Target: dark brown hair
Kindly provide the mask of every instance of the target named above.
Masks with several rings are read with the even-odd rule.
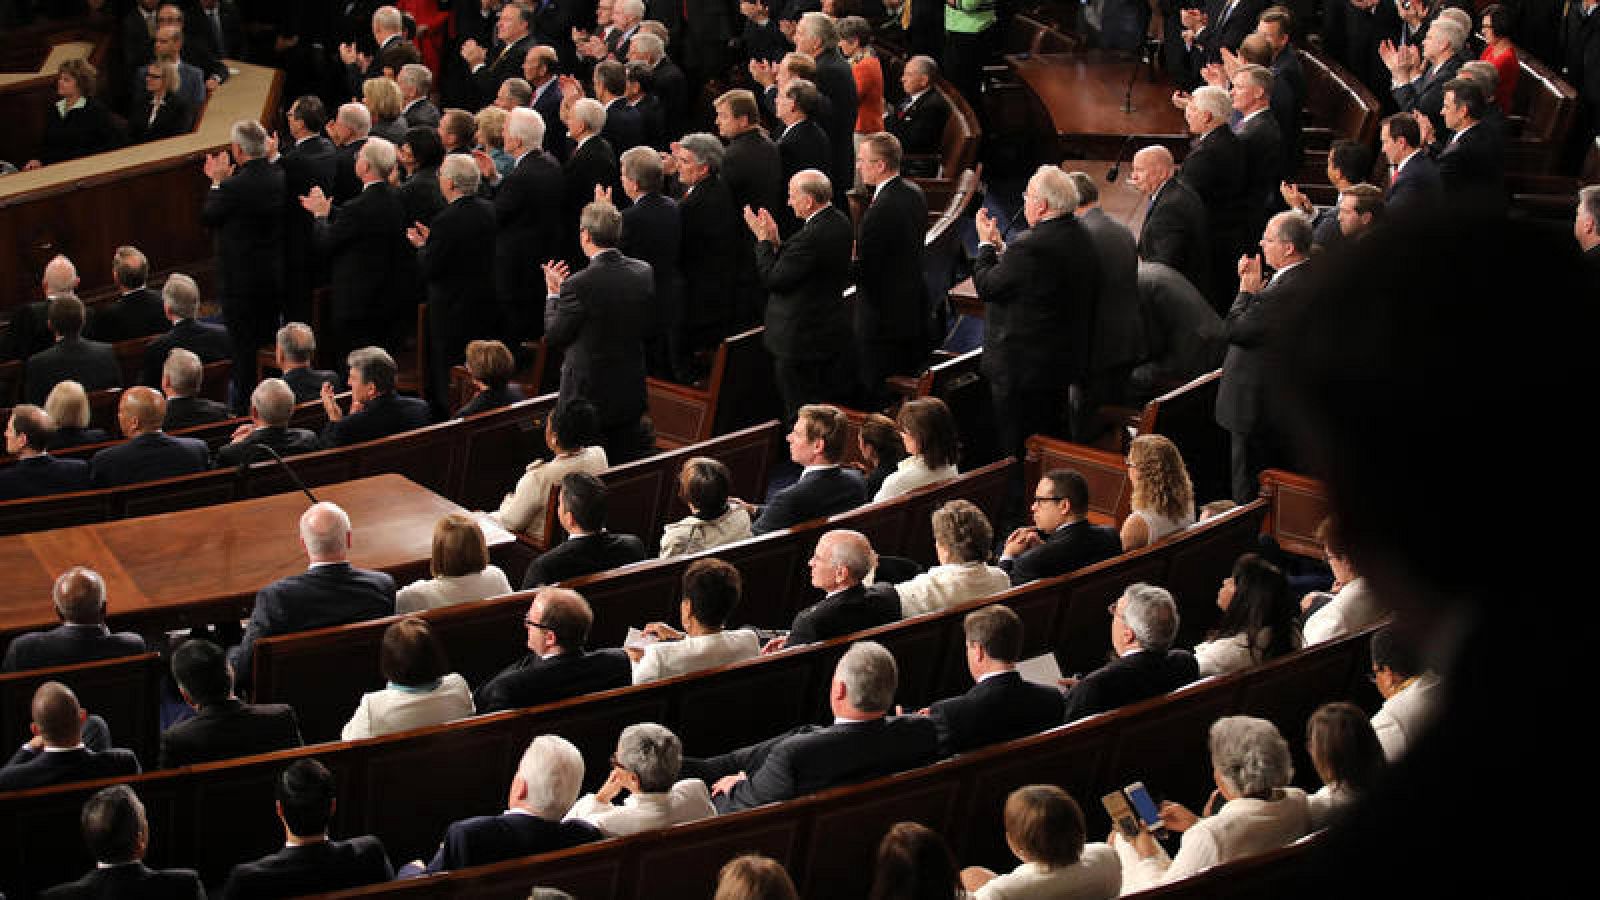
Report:
[[[1016,850],[1026,855],[1030,861],[1053,867],[1067,866],[1078,862],[1084,846],[1086,827],[1081,809],[1069,794],[1055,785],[1029,785],[1017,789],[1008,796],[1003,816],[1006,835]]]
[[[467,575],[482,571],[488,565],[488,550],[482,530],[475,520],[463,513],[449,513],[437,521],[433,535],[430,571],[434,577]]]
[[[380,650],[380,671],[390,683],[407,686],[427,685],[441,678],[449,669],[445,652],[426,621],[416,616],[408,616],[388,626],[385,631]]]

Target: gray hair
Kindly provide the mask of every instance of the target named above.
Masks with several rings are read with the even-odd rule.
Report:
[[[621,14],[630,19],[641,20],[645,14],[646,4],[641,0],[618,0],[613,5],[613,15]]]
[[[180,347],[169,349],[162,371],[163,378],[170,388],[169,397],[191,397],[200,389],[203,373],[201,360],[193,351]]]
[[[852,644],[836,666],[834,678],[845,686],[847,699],[851,706],[864,712],[881,713],[891,708],[897,686],[897,664],[892,654],[880,644],[872,641],[859,641]]]
[[[1298,254],[1304,255],[1310,252],[1314,231],[1311,219],[1295,209],[1275,214],[1269,221],[1268,228],[1280,240],[1290,244]]]
[[[831,202],[833,194],[831,183],[825,173],[817,169],[807,169],[796,173],[791,180],[802,192],[818,203],[827,204]]]
[[[230,134],[230,140],[237,148],[240,155],[249,160],[259,159],[266,155],[267,143],[267,132],[258,122],[250,120],[241,120],[233,125]]]
[[[1242,67],[1232,76],[1234,80],[1243,79],[1251,83],[1262,91],[1264,96],[1270,96],[1273,83],[1273,73],[1263,66],[1251,64]]]
[[[576,101],[573,107],[572,114],[585,128],[589,133],[597,133],[603,128],[606,118],[606,113],[604,108],[596,99],[585,97]]]
[[[562,737],[554,735],[540,735],[531,742],[519,762],[517,773],[527,786],[526,802],[528,810],[541,817],[555,821],[562,818],[578,797],[584,772],[583,758],[575,746]]]
[[[854,580],[861,581],[876,565],[876,555],[868,539],[859,531],[840,529],[827,532],[819,541],[827,540],[829,544],[829,562],[844,567]]]
[[[1071,213],[1078,207],[1078,195],[1070,177],[1059,166],[1041,165],[1029,180],[1028,188],[1039,200],[1043,201],[1049,211],[1059,213]]]
[[[1473,60],[1462,64],[1458,72],[1458,77],[1465,77],[1477,83],[1482,89],[1484,94],[1491,99],[1499,84],[1499,75],[1493,64],[1484,60]]]
[[[481,176],[474,159],[469,155],[462,153],[454,153],[447,156],[441,164],[439,175],[441,181],[449,182],[455,190],[462,195],[471,196],[477,192]]]
[[[1249,716],[1223,717],[1212,724],[1209,734],[1209,750],[1213,768],[1237,795],[1258,799],[1271,799],[1272,792],[1289,784],[1294,771],[1288,744],[1270,721]]]
[[[634,35],[630,42],[630,49],[636,49],[642,52],[652,66],[660,62],[665,52],[665,47],[662,39],[655,35],[642,31]]]
[[[820,11],[812,11],[802,14],[797,25],[797,31],[804,30],[817,40],[824,49],[834,48],[838,43],[838,30],[832,18]]]
[[[1128,586],[1123,595],[1123,620],[1134,635],[1136,641],[1143,650],[1161,653],[1171,647],[1179,627],[1179,617],[1174,599],[1166,589],[1142,582],[1138,582]]]
[[[1191,96],[1189,103],[1196,106],[1202,111],[1210,115],[1214,121],[1226,123],[1232,112],[1232,102],[1227,91],[1221,87],[1210,85],[1206,85],[1196,89]]]
[[[1455,7],[1446,7],[1437,13],[1437,20],[1452,21],[1461,26],[1469,35],[1473,26],[1473,17],[1463,9]]]
[[[1429,28],[1430,33],[1437,31],[1438,35],[1444,38],[1452,53],[1459,54],[1463,48],[1468,31],[1457,22],[1449,18],[1442,17],[1435,20]]]
[[[394,144],[382,137],[370,137],[361,147],[361,156],[379,179],[386,180],[394,170],[397,162],[397,152]]]
[[[102,576],[93,569],[82,566],[73,566],[57,577],[52,587],[52,601],[59,615],[67,622],[73,624],[94,624],[104,622],[103,612],[106,602],[106,588]]]
[[[397,82],[403,85],[408,85],[420,95],[424,96],[430,91],[432,84],[432,73],[426,66],[419,63],[404,64],[396,77]]]
[[[253,390],[250,402],[258,417],[269,426],[288,426],[295,404],[295,397],[291,388],[280,378],[266,378]]]
[[[661,159],[658,153],[650,147],[641,145],[631,148],[623,153],[619,160],[621,174],[638,184],[641,191],[654,192],[660,189],[663,178],[663,172]]]
[[[684,135],[679,142],[681,147],[695,157],[698,162],[704,165],[712,172],[719,172],[724,156],[724,144],[715,136],[705,132],[695,132]]]
[[[390,354],[381,347],[369,346],[353,350],[347,357],[347,367],[359,373],[363,381],[372,385],[381,393],[388,393],[394,390],[397,371],[397,366]]]
[[[299,524],[300,536],[309,555],[316,557],[341,556],[346,550],[352,526],[347,513],[335,503],[323,501],[313,505],[302,516]]]
[[[531,108],[519,107],[510,111],[504,129],[506,136],[513,137],[519,141],[525,153],[542,148],[546,126],[541,114]]]
[[[314,333],[308,325],[300,322],[291,322],[278,329],[276,336],[276,346],[288,362],[309,363],[312,359],[316,349],[316,342]]]
[[[46,264],[43,275],[44,292],[47,296],[74,291],[79,283],[79,276],[73,262],[64,255],[58,254]]]
[[[680,739],[669,729],[654,723],[641,723],[624,728],[619,738],[616,753],[617,764],[638,777],[641,791],[645,793],[660,793],[668,791],[677,779],[682,763],[682,747]]]
[[[524,106],[531,102],[533,90],[529,82],[523,78],[514,76],[505,80],[502,85],[518,108]]]
[[[622,229],[622,218],[615,206],[609,203],[596,201],[585,205],[580,214],[579,229],[588,234],[592,243],[602,248],[613,248],[619,243]]]
[[[338,123],[351,131],[356,138],[362,138],[367,136],[371,128],[371,114],[365,105],[359,102],[348,102],[339,107],[336,119]]]
[[[392,5],[384,5],[375,10],[372,17],[372,24],[376,27],[388,32],[398,32],[403,31],[403,21],[402,12]]]
[[[163,305],[168,314],[181,319],[192,319],[197,314],[200,302],[198,286],[193,278],[183,273],[174,273],[169,275],[163,287],[162,293]]]
[[[1580,189],[1578,195],[1578,209],[1600,224],[1600,185],[1589,185]]]
[[[918,55],[913,57],[904,64],[906,69],[915,69],[926,76],[931,80],[938,76],[939,68],[937,61],[930,55]]]

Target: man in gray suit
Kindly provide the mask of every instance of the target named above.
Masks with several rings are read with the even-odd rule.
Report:
[[[1144,351],[1137,282],[1139,262],[1136,241],[1130,229],[1100,208],[1098,187],[1094,179],[1081,171],[1068,174],[1078,192],[1077,219],[1089,236],[1101,270],[1100,288],[1093,301],[1088,357],[1082,378],[1070,389],[1072,439],[1087,445],[1099,434],[1094,415],[1101,404],[1121,401],[1130,373]]]
[[[1142,361],[1131,373],[1126,398],[1129,403],[1140,404],[1217,368],[1221,363],[1225,347],[1222,319],[1196,287],[1179,271],[1163,263],[1140,261],[1138,271],[1138,288],[1144,350]]]

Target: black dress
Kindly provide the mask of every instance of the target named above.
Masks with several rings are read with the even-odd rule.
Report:
[[[52,164],[113,149],[121,144],[117,128],[106,108],[91,96],[82,106],[69,110],[65,116],[61,115],[58,106],[54,103],[47,109],[43,148],[39,157],[42,163]]]

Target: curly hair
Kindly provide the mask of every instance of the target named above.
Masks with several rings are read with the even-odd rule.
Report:
[[[960,562],[987,561],[993,534],[991,525],[982,510],[968,500],[958,498],[947,502],[932,513],[932,529],[936,542],[942,545]]]
[[[1132,508],[1151,511],[1168,519],[1192,519],[1194,506],[1193,486],[1180,452],[1174,443],[1165,436],[1152,434],[1134,437],[1128,452],[1129,467],[1137,471],[1139,477],[1134,481],[1131,502]]]

